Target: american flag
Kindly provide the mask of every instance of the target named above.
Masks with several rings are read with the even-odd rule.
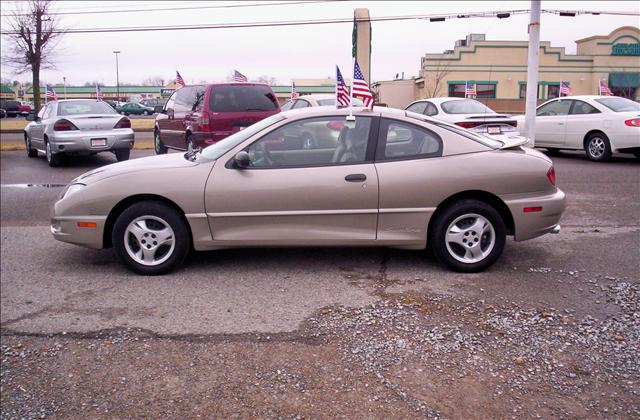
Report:
[[[101,100],[103,99],[103,95],[100,88],[98,84],[95,85],[96,89],[96,98],[97,100]]]
[[[248,80],[246,76],[236,70],[234,70],[233,81],[236,82],[247,82]]]
[[[180,86],[180,87],[184,87],[185,85],[184,79],[182,77],[178,71],[176,69],[176,84]]]
[[[348,107],[350,103],[350,98],[349,93],[344,80],[338,66],[336,66],[336,104],[337,108],[341,108]]]
[[[566,96],[571,95],[571,89],[565,82],[561,82],[560,85],[560,91],[559,89],[560,96]]]
[[[475,84],[470,82],[466,82],[465,87],[465,97],[468,96],[476,96],[477,94],[476,88]]]
[[[291,92],[291,99],[294,99],[298,97],[298,95],[295,83],[296,82],[292,81]]]
[[[364,103],[364,105],[370,109],[373,109],[375,102],[375,100],[363,75],[357,62],[355,60],[354,69],[354,74],[352,88],[352,93],[354,97],[358,97],[362,99]]]
[[[57,95],[53,87],[49,84],[47,84],[46,87],[46,99],[49,100],[54,100],[54,101],[58,99]]]
[[[610,96],[614,96],[613,93],[608,86],[607,83],[604,79],[600,79],[599,82],[599,95]]]

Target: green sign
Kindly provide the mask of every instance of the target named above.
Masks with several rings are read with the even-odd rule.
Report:
[[[612,48],[612,55],[623,56],[640,56],[640,43],[620,43],[618,44],[614,44]]]

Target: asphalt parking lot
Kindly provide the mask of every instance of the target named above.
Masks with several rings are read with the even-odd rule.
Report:
[[[116,261],[112,250],[90,250],[54,241],[49,232],[49,207],[68,180],[95,167],[115,162],[113,155],[96,155],[50,169],[43,158],[29,159],[23,151],[1,152],[1,241],[2,418],[38,417],[181,417],[185,415],[259,417],[519,417],[640,417],[640,160],[618,155],[609,163],[591,163],[579,152],[553,156],[559,186],[568,194],[561,233],[519,243],[509,240],[500,261],[485,273],[465,275],[447,272],[423,252],[386,249],[263,249],[219,251],[193,254],[182,269],[168,276],[148,278],[132,275]],[[152,150],[132,151],[132,159],[152,155]]]

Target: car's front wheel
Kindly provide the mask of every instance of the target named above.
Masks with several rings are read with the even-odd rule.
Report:
[[[588,158],[593,161],[602,162],[606,161],[610,159],[612,153],[610,143],[608,138],[605,134],[600,132],[590,134],[585,143],[585,150]]]
[[[456,202],[446,208],[438,215],[433,224],[430,234],[431,247],[436,257],[442,264],[455,271],[462,272],[479,272],[491,266],[499,257],[503,251],[506,239],[506,231],[504,222],[498,212],[492,206],[480,201],[467,199]]]
[[[127,267],[138,274],[147,275],[159,275],[168,273],[180,265],[186,257],[190,249],[190,234],[186,223],[181,215],[173,208],[160,202],[152,201],[146,201],[133,204],[122,212],[115,222],[112,234],[112,242],[118,257]]]
[[[143,115],[148,116],[150,115],[150,112],[147,110],[146,109],[143,113]]]
[[[162,154],[166,154],[167,152],[167,148],[163,143],[160,137],[160,133],[159,130],[155,130],[154,133],[154,145],[155,153],[159,155]]]
[[[31,141],[29,135],[25,135],[25,147],[27,152],[27,156],[31,158],[37,157],[39,155],[38,154],[37,150],[32,148]]]

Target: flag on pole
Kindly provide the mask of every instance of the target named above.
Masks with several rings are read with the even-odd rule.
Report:
[[[344,80],[340,71],[337,65],[336,66],[336,108],[344,108],[349,106],[350,100],[349,92],[346,86],[345,80]]]
[[[46,87],[46,99],[48,100],[52,100],[54,101],[58,99],[57,95],[53,87],[49,84],[47,84]]]
[[[610,89],[605,79],[600,79],[599,82],[599,95],[610,96],[614,96],[613,92]]]
[[[373,95],[369,88],[369,86],[363,75],[359,66],[356,59],[354,61],[354,72],[352,88],[352,95],[355,97],[359,97],[364,103],[364,105],[372,110],[375,104],[375,100]]]
[[[96,98],[97,100],[101,100],[103,99],[103,95],[100,88],[98,84],[96,83],[95,87],[96,89]]]
[[[234,82],[247,82],[248,80],[246,76],[236,70],[234,70],[234,74],[233,79]]]
[[[477,96],[477,92],[475,84],[470,82],[466,82],[465,87],[465,98],[468,96]]]
[[[182,77],[178,71],[176,69],[176,84],[181,87],[184,87],[185,85],[184,79]]]
[[[291,90],[291,99],[294,99],[298,97],[298,95],[295,83],[296,82],[292,81]]]
[[[559,89],[560,96],[566,96],[571,95],[571,88],[565,82],[561,82],[560,85],[560,91]]]

